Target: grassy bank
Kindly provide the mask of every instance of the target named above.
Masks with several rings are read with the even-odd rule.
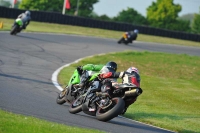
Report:
[[[32,117],[22,116],[24,115],[18,115],[0,110],[0,133],[95,133],[103,133],[103,132],[96,130],[87,129],[74,127],[56,123],[50,122]]]
[[[77,26],[65,25],[56,24],[48,23],[43,23],[31,21],[30,25],[27,27],[26,31],[31,32],[51,32],[56,33],[73,34],[91,36],[93,36],[105,38],[111,38],[116,39],[116,41],[120,38],[123,32],[107,30],[100,29],[94,28],[89,28]],[[165,44],[175,44],[189,46],[195,46],[200,47],[200,43],[198,42],[189,41],[176,39],[169,38],[163,37],[153,36],[141,34],[140,33],[137,39],[138,41],[149,42],[153,42]],[[10,31],[12,25],[14,21],[14,19],[12,19],[0,18],[0,22],[3,22],[4,24],[4,25],[3,29],[0,29],[1,30],[6,30]],[[132,30],[131,28],[130,30]]]
[[[125,115],[126,117],[146,123],[183,133],[200,132],[200,108],[199,104],[200,84],[199,80],[200,78],[200,57],[190,56],[184,54],[180,55],[160,53],[140,52],[124,52],[122,53],[117,53],[100,56],[96,56],[92,58],[85,59],[62,70],[59,75],[59,79],[60,83],[64,86],[68,83],[68,80],[76,66],[82,65],[87,63],[100,64],[98,63],[104,64],[108,61],[113,60],[117,62],[119,66],[118,72],[119,71],[127,70],[126,69],[131,66],[135,66],[139,68],[141,76],[141,86],[143,89],[143,94],[138,98],[137,102],[130,106]]]

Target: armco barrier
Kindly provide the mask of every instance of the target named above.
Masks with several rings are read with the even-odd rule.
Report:
[[[61,13],[53,12],[33,11],[31,11],[31,16],[33,21],[43,22],[54,23],[71,25],[88,27],[104,29],[119,31],[127,31],[135,29],[137,29],[141,32],[139,33],[157,36],[167,37],[180,39],[187,40],[195,41],[200,42],[200,35],[198,34],[185,33],[183,32],[173,31],[162,29],[146,26],[133,25],[131,24],[115,22],[98,20],[88,18],[72,16],[68,15],[62,15]],[[0,6],[0,17],[3,18],[10,18],[14,19],[21,13],[26,11],[24,10],[9,8],[4,7]]]

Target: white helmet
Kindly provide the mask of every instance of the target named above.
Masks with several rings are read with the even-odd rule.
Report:
[[[139,74],[139,70],[135,67],[131,67],[126,70],[126,71],[130,73],[134,72],[138,74]]]
[[[139,31],[136,29],[135,28],[134,33],[138,34]]]
[[[29,15],[30,17],[31,13],[30,11],[26,11],[25,13],[28,17]]]

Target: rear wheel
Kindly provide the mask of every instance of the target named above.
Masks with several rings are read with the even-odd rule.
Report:
[[[116,98],[111,99],[112,103],[110,106],[105,109],[99,108],[96,113],[96,116],[98,120],[103,121],[108,121],[112,119],[122,113],[123,110],[125,106],[125,104],[124,100],[118,97],[114,97]]]
[[[126,45],[130,44],[129,43],[129,40],[125,40],[124,43]]]

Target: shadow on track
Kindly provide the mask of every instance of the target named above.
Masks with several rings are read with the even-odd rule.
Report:
[[[17,79],[22,80],[30,81],[40,83],[51,85],[52,85],[52,82],[46,82],[38,80],[33,79],[25,78],[19,76],[15,76],[6,74],[1,74],[0,72],[0,76],[5,77]]]
[[[46,42],[54,43],[61,44],[59,42],[47,40],[48,39],[41,39],[27,36],[19,35],[15,35],[18,37],[30,39],[35,40]]]

